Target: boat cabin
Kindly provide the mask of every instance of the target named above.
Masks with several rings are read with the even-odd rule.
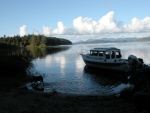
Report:
[[[90,55],[93,56],[99,56],[101,60],[102,59],[121,59],[122,56],[120,52],[120,49],[119,49],[112,47],[110,48],[95,48],[90,50]]]
[[[84,53],[84,51],[81,53],[83,60],[87,66],[97,67],[102,69],[106,69],[116,71],[124,72],[128,72],[132,69],[131,68],[128,64],[128,60],[127,59],[123,59],[120,57],[122,57],[120,49],[118,49],[114,47],[109,47],[111,48],[97,48],[91,49],[91,50],[87,52],[86,50]]]

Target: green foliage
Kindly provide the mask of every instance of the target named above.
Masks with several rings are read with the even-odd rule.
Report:
[[[22,54],[18,51],[14,51],[10,50],[5,52],[0,51],[0,65],[1,63],[0,68],[1,69],[0,76],[0,90],[1,88],[5,88],[8,87],[6,88],[18,87],[22,85],[27,82],[28,77],[29,79],[28,69],[32,68],[32,66],[33,66],[31,61],[33,60],[28,57],[21,55]]]
[[[33,46],[44,47],[49,46],[64,45],[68,45],[72,44],[72,42],[68,40],[61,38],[51,37],[47,37],[43,35],[26,35],[22,37],[19,36],[19,35],[12,37],[6,37],[5,34],[3,38],[2,36],[0,39],[0,45],[4,45],[15,46],[20,47]]]
[[[11,76],[14,77],[18,76],[22,76],[26,75],[26,70],[29,66],[30,64],[31,66],[31,59],[28,58],[24,56],[21,56],[17,55],[19,56],[15,55],[17,56],[13,55],[0,55],[0,60],[1,66],[0,64],[1,73],[2,75],[0,77],[6,76],[11,77]]]

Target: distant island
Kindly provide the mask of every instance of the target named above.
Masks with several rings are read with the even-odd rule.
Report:
[[[84,41],[80,41],[73,44],[88,44],[101,43],[115,43],[128,42],[141,42],[150,41],[150,37],[144,37],[142,38],[106,38],[96,39],[92,39]]]
[[[19,35],[11,37],[6,37],[5,34],[3,38],[2,36],[0,39],[0,46],[5,48],[6,47],[29,47],[27,46],[35,47],[45,47],[49,46],[64,45],[71,45],[72,43],[72,42],[66,39],[62,38],[51,37],[47,37],[43,35],[26,35],[22,37],[19,36]]]

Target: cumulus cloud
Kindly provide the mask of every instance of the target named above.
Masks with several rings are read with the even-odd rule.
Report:
[[[41,33],[37,30],[34,30],[33,34],[36,35],[42,34],[46,36],[53,36],[65,38],[72,40],[72,41],[85,40],[95,38],[93,39],[100,38],[110,38],[115,37],[113,38],[124,37],[137,37],[150,36],[150,17],[146,17],[142,19],[139,19],[134,17],[129,24],[127,24],[121,20],[116,20],[115,16],[115,12],[111,11],[105,15],[101,17],[97,20],[93,20],[92,18],[79,16],[72,21],[72,26],[73,27],[69,28],[62,22],[60,20],[57,24],[57,28],[53,29],[52,27],[47,26],[43,26],[43,33]],[[20,28],[20,35],[21,37],[27,34],[27,27],[26,25],[22,25]]]
[[[25,25],[24,25],[20,27],[20,35],[21,37],[25,35],[26,35],[27,26]]]
[[[148,31],[149,33],[150,29],[150,17],[145,17],[144,19],[140,20],[136,18],[134,18],[131,20],[131,24],[125,25],[124,26],[124,32],[147,32]]]
[[[109,12],[105,15],[101,17],[98,21],[96,21],[90,18],[86,17],[81,17],[83,16],[77,17],[77,18],[73,20],[73,28],[68,28],[62,23],[64,22],[58,22],[57,25],[58,28],[54,29],[50,28],[52,27],[43,26],[43,34],[47,36],[52,35],[94,35],[108,33],[134,33],[145,32],[149,32],[150,30],[150,17],[144,17],[146,18],[139,20],[141,19],[134,18],[132,19],[130,24],[126,24],[122,21],[119,21],[115,19],[115,14],[112,10],[111,12]]]
[[[73,20],[74,31],[75,29],[76,33],[83,34],[91,34],[95,32],[95,30],[94,26],[98,25],[97,24],[97,22],[92,20],[93,19],[89,18],[85,17],[87,18],[79,17]]]
[[[54,34],[57,34],[55,35],[60,34],[58,35],[62,34],[65,34],[67,30],[66,29],[65,25],[61,22],[58,22],[57,25],[58,28],[53,30],[51,27],[43,26],[43,34],[47,36]]]
[[[36,35],[40,35],[40,32],[38,30],[34,30],[33,34]]]
[[[43,26],[43,34],[47,36],[50,35],[62,34],[63,36],[63,34],[68,35],[89,35],[93,34],[108,33],[119,32],[121,31],[120,27],[121,28],[118,23],[120,23],[115,20],[115,13],[112,11],[102,17],[97,21],[90,19],[92,18],[85,17],[85,18],[80,16],[73,20],[73,28],[67,28],[62,22],[58,22],[57,26],[59,27],[56,29],[52,29],[51,27]]]
[[[43,34],[46,36],[48,36],[54,33],[51,32],[53,31],[52,28],[45,26],[43,26]]]
[[[117,27],[117,23],[115,19],[115,15],[113,11],[110,12],[101,18],[97,21],[92,20],[91,18],[87,18],[86,16],[86,18],[80,17],[76,18],[73,22],[74,27],[76,31],[82,34],[82,33],[85,34],[106,33],[118,32],[121,30]]]

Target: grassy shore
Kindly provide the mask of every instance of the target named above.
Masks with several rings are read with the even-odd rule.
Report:
[[[56,92],[46,93],[41,92],[37,92],[25,89],[8,89],[2,90],[1,88],[0,93],[0,113],[132,113],[136,111],[133,104],[129,102],[125,99],[114,96],[116,95],[105,96],[101,96],[83,95],[74,95],[64,94],[60,94]]]

